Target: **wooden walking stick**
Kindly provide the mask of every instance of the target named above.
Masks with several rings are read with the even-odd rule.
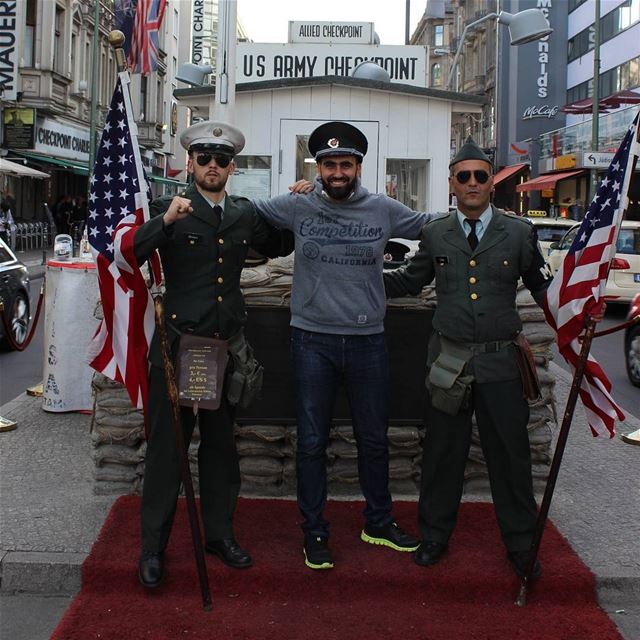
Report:
[[[549,510],[569,432],[583,377],[586,363],[588,357],[593,336],[595,332],[595,322],[588,315],[586,331],[583,338],[580,356],[577,363],[560,430],[542,502],[538,514],[525,572],[515,604],[519,606],[526,605],[527,590],[532,580],[532,576]]]
[[[175,372],[165,325],[165,320],[162,294],[157,292],[153,295],[154,301],[156,331],[159,337],[167,390],[172,410],[172,422],[175,432],[176,447],[179,460],[182,484],[184,488],[188,515],[201,593],[203,608],[206,612],[212,610],[212,601],[206,567],[200,528],[192,480],[185,443]],[[116,30],[109,33],[109,41],[114,49],[119,71],[125,71],[127,66],[122,46],[125,40],[124,33]],[[147,283],[150,289],[153,285],[154,279],[152,276]],[[153,269],[149,263],[149,271],[153,275]]]
[[[185,443],[175,374],[165,325],[162,295],[158,294],[154,298],[156,329],[159,336],[167,390],[172,410],[172,422],[175,430],[176,444],[180,465],[181,477],[184,489],[196,563],[204,611],[212,610],[212,602],[197,511],[192,480]]]

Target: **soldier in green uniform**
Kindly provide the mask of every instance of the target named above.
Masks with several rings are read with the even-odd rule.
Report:
[[[422,541],[414,556],[417,564],[424,566],[437,563],[445,553],[455,522],[463,488],[464,471],[470,446],[472,418],[475,414],[489,475],[495,511],[508,558],[517,574],[523,574],[536,521],[536,506],[532,484],[530,448],[527,429],[529,410],[516,360],[513,341],[523,327],[516,306],[516,291],[520,277],[540,306],[552,277],[539,250],[535,227],[526,220],[497,209],[489,203],[493,188],[492,163],[470,137],[450,164],[450,189],[457,199],[457,211],[425,224],[419,249],[407,266],[384,275],[388,297],[417,293],[435,278],[437,301],[428,358],[430,398],[427,409],[419,510]],[[536,563],[535,576],[541,569]]]
[[[234,439],[234,404],[245,399],[233,396],[231,379],[236,380],[239,370],[244,377],[243,393],[254,391],[260,371],[243,336],[246,313],[240,285],[240,275],[249,246],[269,257],[291,253],[293,246],[291,237],[268,224],[258,215],[249,200],[225,193],[225,184],[236,166],[232,158],[244,148],[244,135],[227,123],[203,121],[183,131],[180,141],[189,154],[187,168],[194,181],[181,196],[157,198],[150,206],[151,219],[138,229],[134,238],[135,255],[141,265],[156,249],[160,252],[166,286],[164,300],[168,334],[174,358],[181,333],[228,339],[231,358],[225,381],[220,409],[198,411],[198,419],[201,439],[198,452],[200,499],[207,552],[218,555],[226,565],[237,568],[251,567],[251,557],[236,541],[233,528],[233,517],[240,486],[239,461]],[[155,334],[149,353],[150,366],[147,450],[141,512],[142,548],[138,570],[140,582],[147,587],[154,587],[161,583],[164,572],[164,551],[171,531],[180,484],[180,469],[158,338]],[[181,415],[186,442],[190,441],[196,418],[192,408],[182,408]]]

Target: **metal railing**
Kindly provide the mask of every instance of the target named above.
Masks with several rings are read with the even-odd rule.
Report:
[[[16,251],[26,251],[34,249],[43,249],[51,246],[53,241],[50,227],[48,223],[44,222],[35,222],[31,223],[17,223],[15,226],[15,232],[13,244]]]

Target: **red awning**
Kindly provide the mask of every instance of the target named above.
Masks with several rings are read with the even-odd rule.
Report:
[[[584,173],[584,170],[574,170],[576,171],[563,172],[543,175],[523,183],[516,186],[516,191],[530,191],[551,189],[555,188],[557,182],[564,179],[583,173]]]
[[[640,94],[630,90],[624,90],[615,93],[607,97],[601,98],[598,105],[599,112],[605,113],[618,108],[622,105],[636,104],[640,104]],[[561,111],[571,114],[578,115],[591,114],[593,109],[593,102],[592,98],[587,98],[561,107]]]
[[[528,166],[527,163],[518,164],[505,167],[495,174],[493,181],[494,186],[502,181],[507,179],[511,177],[521,171]]]

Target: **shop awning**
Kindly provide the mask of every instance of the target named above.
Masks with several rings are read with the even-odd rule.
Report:
[[[508,166],[505,167],[495,174],[493,181],[494,186],[498,184],[502,181],[507,179],[513,176],[528,166],[527,162],[519,164]]]
[[[574,170],[576,171],[563,172],[543,175],[523,183],[516,186],[516,191],[520,192],[525,191],[531,191],[551,189],[555,188],[557,182],[564,179],[580,174],[584,173],[584,170]]]
[[[172,185],[176,187],[182,187],[187,186],[187,183],[180,181],[150,174],[146,175],[150,181],[156,182],[162,184],[168,185]]]
[[[48,164],[67,169],[79,175],[89,175],[88,165],[77,160],[71,161],[67,159],[58,158],[27,152],[12,150],[11,153],[24,157],[33,162],[41,164]]]
[[[18,163],[13,162],[4,158],[0,158],[0,174],[5,174],[20,178],[24,177],[28,177],[40,179],[46,179],[50,178],[50,175],[46,173]]]

